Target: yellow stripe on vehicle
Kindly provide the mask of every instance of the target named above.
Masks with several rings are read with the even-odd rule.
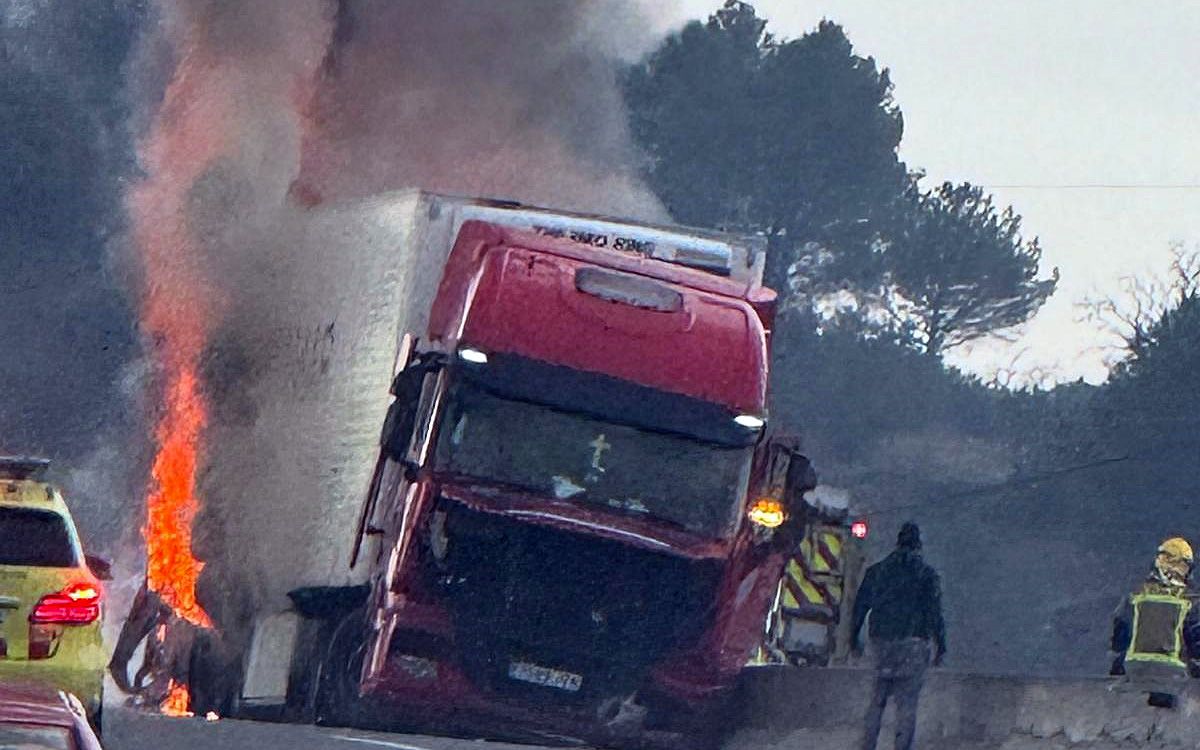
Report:
[[[800,604],[791,590],[791,587],[785,585],[782,590],[781,605],[784,609],[790,609],[794,610],[799,608]]]
[[[810,560],[812,556],[812,543],[810,538],[806,535],[802,540],[799,546],[799,556],[805,560]]]
[[[804,578],[799,581],[799,586],[806,599],[811,603],[820,606],[824,606],[828,604],[823,594],[811,582]]]
[[[826,559],[821,555],[819,544],[813,554],[806,556],[809,569],[817,573],[827,573],[832,572],[832,567]]]
[[[840,535],[835,532],[827,532],[822,534],[822,540],[825,546],[835,559],[841,559],[843,541]]]

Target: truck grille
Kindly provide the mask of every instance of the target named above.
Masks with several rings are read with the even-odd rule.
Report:
[[[721,570],[718,564],[647,551],[605,539],[528,524],[470,510],[456,503],[448,503],[447,534],[448,539],[446,588],[454,619],[459,649],[470,672],[491,685],[526,691],[530,686],[516,684],[506,676],[512,661],[527,662],[583,675],[583,688],[572,695],[583,697],[635,689],[649,666],[668,651],[693,645],[711,622],[713,594]]]

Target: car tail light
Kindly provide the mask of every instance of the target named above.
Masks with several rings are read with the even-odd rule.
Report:
[[[41,598],[29,617],[30,622],[34,624],[58,624],[77,625],[88,624],[98,619],[100,614],[101,591],[98,585],[93,583],[74,583],[57,593],[47,595]]]

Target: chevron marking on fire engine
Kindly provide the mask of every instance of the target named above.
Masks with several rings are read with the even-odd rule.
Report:
[[[788,560],[784,582],[782,604],[785,608],[796,609],[801,606],[801,602],[819,607],[836,608],[840,604],[843,593],[842,583],[834,576],[841,568],[841,555],[843,548],[843,540],[839,532],[817,528],[802,540],[798,553]]]
[[[842,539],[836,531],[816,531],[802,541],[800,549],[801,556],[807,563],[812,572],[819,573],[833,573],[840,569],[840,560],[842,548]]]
[[[792,558],[788,561],[785,579],[783,602],[785,608],[798,609],[803,602],[820,607],[835,607],[840,597],[840,586],[816,580],[803,569],[796,559]],[[837,592],[832,591],[836,586]]]
[[[820,532],[818,539],[818,550],[820,557],[824,560],[831,570],[836,570],[840,568],[843,541],[840,535],[836,532]]]

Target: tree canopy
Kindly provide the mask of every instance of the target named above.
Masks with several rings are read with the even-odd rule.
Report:
[[[1176,247],[1169,278],[1145,276],[1127,280],[1124,295],[1092,305],[1099,308],[1096,318],[1122,340],[1124,358],[1114,367],[1114,375],[1106,389],[1108,417],[1129,452],[1145,453],[1152,449],[1165,455],[1193,454],[1200,440],[1192,426],[1200,404],[1200,255]]]
[[[830,250],[837,263],[824,266],[823,278],[861,275],[891,200],[905,188],[906,170],[896,154],[903,129],[901,113],[892,100],[890,76],[871,59],[858,56],[840,26],[827,20],[798,40],[779,41],[766,31],[766,23],[748,3],[730,0],[705,23],[692,22],[626,75],[624,90],[634,136],[647,154],[646,179],[677,220],[686,223],[767,234],[772,239],[771,278],[781,289],[799,248],[812,241]]]
[[[1011,208],[999,212],[979,187],[943,185],[926,192],[898,156],[904,123],[887,69],[856,53],[843,28],[828,19],[797,40],[778,40],[748,2],[729,0],[705,22],[692,22],[626,75],[624,87],[633,135],[646,153],[645,178],[676,219],[684,223],[766,234],[770,243],[767,282],[783,294],[785,306],[810,311],[846,289],[860,299],[853,315],[884,317],[883,327],[903,343],[936,356],[955,345],[1026,321],[1055,289],[1056,279],[1038,280],[1040,246],[1020,236],[1020,219]],[[880,332],[880,323],[863,321],[860,330]]]
[[[932,355],[939,355],[945,349],[1021,323],[1033,315],[1055,289],[1058,277],[1057,268],[1050,279],[1038,280],[1041,250],[1037,239],[1027,240],[1021,234],[1021,218],[1009,207],[1000,212],[981,188],[967,183],[956,185],[946,182],[927,192],[913,190],[910,201],[898,213],[898,223],[889,234],[883,257],[893,325],[901,331],[903,340]]]

